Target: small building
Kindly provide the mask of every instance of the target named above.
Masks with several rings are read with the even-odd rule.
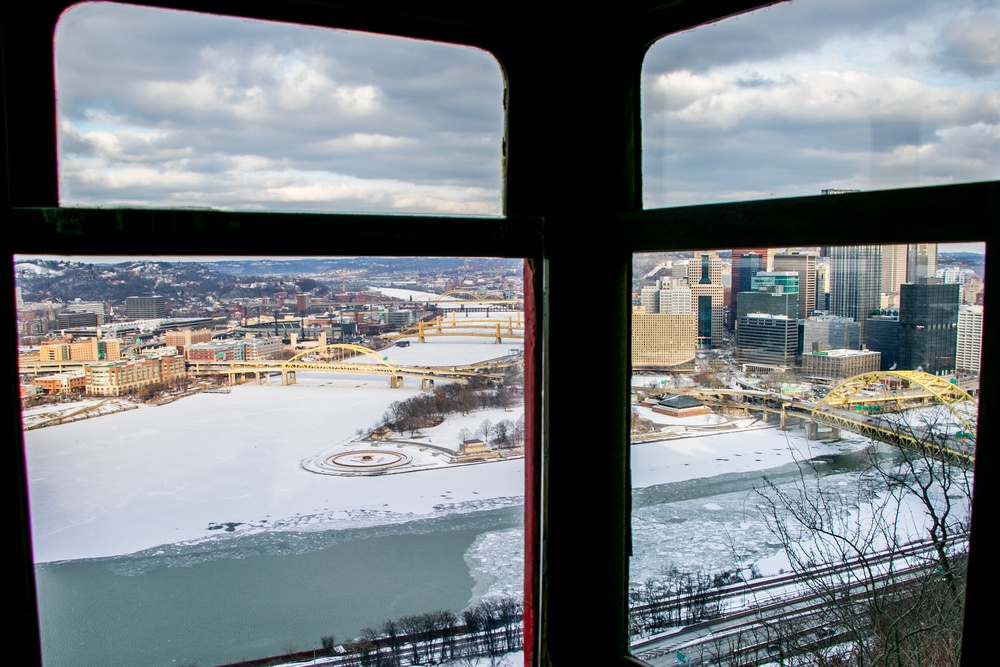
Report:
[[[452,462],[465,462],[473,460],[487,460],[499,458],[500,454],[498,452],[490,451],[486,443],[478,439],[467,439],[461,444],[459,454],[452,458]]]
[[[802,359],[802,371],[807,377],[833,381],[840,381],[863,373],[874,372],[880,370],[881,360],[881,352],[866,350],[837,349],[833,350],[819,351],[803,354]]]
[[[47,394],[57,394],[84,393],[86,386],[86,375],[84,371],[80,370],[76,370],[36,377],[34,380],[34,385]]]
[[[92,338],[79,342],[68,341],[49,341],[39,344],[39,360],[43,362],[74,361],[119,360],[121,353],[120,341],[113,339],[100,340],[96,338]]]
[[[134,393],[143,387],[159,384],[165,384],[183,377],[186,373],[184,359],[178,355],[165,354],[157,357],[146,357],[130,361],[110,361],[86,365],[86,391],[87,395],[108,396],[117,396]]]
[[[651,407],[652,411],[657,413],[680,418],[711,414],[711,409],[698,400],[688,396],[675,394],[667,396],[655,402]]]
[[[369,436],[371,440],[386,440],[393,436],[393,430],[387,426],[383,426],[372,430]]]
[[[164,337],[165,345],[177,348],[182,356],[187,347],[194,344],[207,343],[212,341],[212,332],[208,329],[193,330],[189,328],[178,330],[165,332]]]

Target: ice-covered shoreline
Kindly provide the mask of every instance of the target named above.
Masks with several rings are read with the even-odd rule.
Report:
[[[25,435],[35,561],[45,562],[127,555],[165,545],[203,543],[236,533],[332,530],[405,522],[452,512],[472,512],[484,507],[516,504],[524,494],[524,461],[515,459],[470,466],[445,466],[403,475],[344,477],[317,474],[301,469],[300,462],[335,445],[352,442],[358,429],[374,425],[390,403],[420,393],[418,383],[391,390],[384,379],[303,374],[296,386],[241,385],[228,394],[199,394],[165,405],[107,415],[94,419],[30,431]],[[843,451],[847,443],[810,443],[793,434],[775,445],[775,431],[744,428],[754,422],[746,419],[733,430],[642,444],[633,448],[633,485],[638,488],[675,481],[779,466],[801,457]],[[497,345],[450,343],[418,345],[390,351],[394,360],[424,364],[457,363],[497,356]],[[449,418],[439,426],[422,431],[420,441],[441,448],[457,448],[462,428],[474,433],[484,420],[516,419],[520,413],[491,410]],[[698,433],[713,426],[704,418],[676,420],[648,414],[668,430],[691,429]]]

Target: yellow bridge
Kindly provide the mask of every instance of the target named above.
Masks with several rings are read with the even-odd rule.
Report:
[[[858,375],[843,381],[815,403],[764,391],[721,388],[703,388],[680,390],[675,392],[696,396],[707,404],[730,408],[736,399],[739,405],[750,410],[780,415],[782,426],[790,418],[807,420],[815,425],[848,430],[905,449],[968,466],[974,465],[975,455],[977,402],[970,394],[957,385],[939,377],[918,371],[882,371]],[[941,406],[947,410],[951,418],[946,425],[941,419],[933,419],[927,424],[915,424],[895,416],[911,410],[931,406]]]
[[[295,384],[297,372],[320,372],[386,376],[392,388],[402,387],[403,377],[420,377],[422,389],[433,385],[436,379],[462,381],[474,377],[500,379],[504,369],[523,364],[523,356],[511,355],[472,364],[449,366],[405,366],[394,363],[382,353],[362,346],[347,344],[333,344],[302,352],[287,360],[237,361],[188,361],[188,374],[193,375],[228,375],[231,384],[243,377],[252,377],[258,382],[269,381],[272,374],[280,374],[283,385]]]
[[[524,339],[523,313],[519,312],[506,316],[491,318],[475,318],[459,317],[453,312],[446,317],[439,316],[431,320],[419,322],[398,332],[385,334],[381,337],[390,340],[396,340],[408,338],[417,338],[418,342],[425,343],[427,337],[456,336],[468,337],[469,336],[494,338],[499,345],[505,339]]]

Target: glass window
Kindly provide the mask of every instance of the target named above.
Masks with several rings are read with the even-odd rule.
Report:
[[[784,656],[821,664],[843,660],[868,664],[888,656],[960,655],[977,419],[985,257],[983,244],[921,244],[739,249],[635,254],[633,260],[631,427],[632,539],[629,585],[633,652],[654,665],[678,661],[779,660]],[[935,633],[910,632],[932,624]]]
[[[1000,12],[995,3],[926,0],[917,2],[839,3],[823,0],[796,0],[660,39],[647,53],[642,72],[643,136],[643,201],[645,208],[819,194],[823,190],[871,190],[991,180],[1000,176],[1000,144],[996,115],[1000,71],[995,45],[1000,39]]]
[[[502,75],[493,57],[478,49],[402,38],[107,3],[83,3],[68,10],[60,20],[55,40],[59,138],[60,203],[65,206],[195,207],[239,210],[367,212],[487,216],[501,215]]]
[[[290,243],[333,252],[333,238],[314,239],[309,228],[332,218],[271,215],[244,223],[239,239],[211,236],[234,219],[200,212],[183,220],[161,247],[109,237],[108,254],[98,257],[16,254],[25,444],[42,648],[45,664],[216,664],[300,652],[299,659],[339,647],[363,660],[493,659],[520,650],[525,582],[524,518],[525,369],[524,246],[503,239],[489,248],[508,257],[235,257],[235,252],[278,250],[273,239],[298,226]],[[69,9],[58,23],[55,44],[61,206],[116,208],[115,228],[153,232],[153,218],[125,208],[432,214],[473,217],[500,215],[503,80],[495,59],[478,49],[399,38],[104,3],[86,3]],[[398,223],[393,238],[376,246],[374,233],[352,235],[384,255],[412,252]],[[84,211],[76,219],[94,252],[104,212]],[[150,256],[146,253],[189,252],[188,241],[217,256]],[[448,628],[479,625],[475,639],[458,642]],[[448,224],[414,217],[416,223],[443,235]],[[343,215],[343,224],[371,224],[371,219]]]
[[[366,660],[498,659],[520,651],[524,581],[524,334],[523,261],[497,258],[158,258],[17,256],[15,260],[25,449],[43,656],[46,665],[219,664],[298,653],[291,660],[338,650]],[[463,628],[472,623],[480,623],[470,642]]]

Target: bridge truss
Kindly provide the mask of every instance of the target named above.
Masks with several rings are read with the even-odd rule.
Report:
[[[453,311],[448,317],[438,316],[431,320],[419,322],[398,332],[385,334],[381,337],[390,340],[396,340],[406,338],[417,338],[418,342],[425,343],[427,337],[458,336],[486,337],[494,338],[496,343],[501,344],[504,339],[524,339],[524,323],[521,311],[511,315],[493,318],[461,318]]]
[[[969,466],[974,463],[977,408],[977,401],[959,386],[940,377],[919,371],[880,371],[857,375],[838,384],[810,410],[815,421],[850,430],[896,446]],[[946,409],[958,426],[955,432],[936,424],[913,424],[901,414],[926,406],[936,406]]]
[[[423,387],[433,384],[435,379],[445,379],[453,381],[464,381],[474,377],[500,379],[505,368],[523,364],[523,355],[509,355],[492,360],[457,366],[436,366],[422,367],[397,364],[381,352],[362,346],[350,344],[333,344],[304,351],[287,360],[231,361],[190,361],[188,372],[193,375],[220,374],[228,375],[232,384],[238,376],[255,376],[258,380],[268,377],[273,373],[281,373],[283,384],[294,384],[297,372],[321,372],[388,376],[391,387],[401,387],[403,377],[420,377]]]
[[[858,375],[843,381],[815,404],[765,391],[723,388],[676,389],[671,392],[694,396],[706,404],[724,409],[736,407],[780,416],[782,426],[790,417],[807,420],[819,425],[846,430],[905,449],[971,467],[975,460],[977,403],[970,394],[955,384],[936,376],[917,371],[881,371]],[[946,410],[949,419],[931,415],[931,424],[920,424],[921,410],[932,412],[934,408]]]

